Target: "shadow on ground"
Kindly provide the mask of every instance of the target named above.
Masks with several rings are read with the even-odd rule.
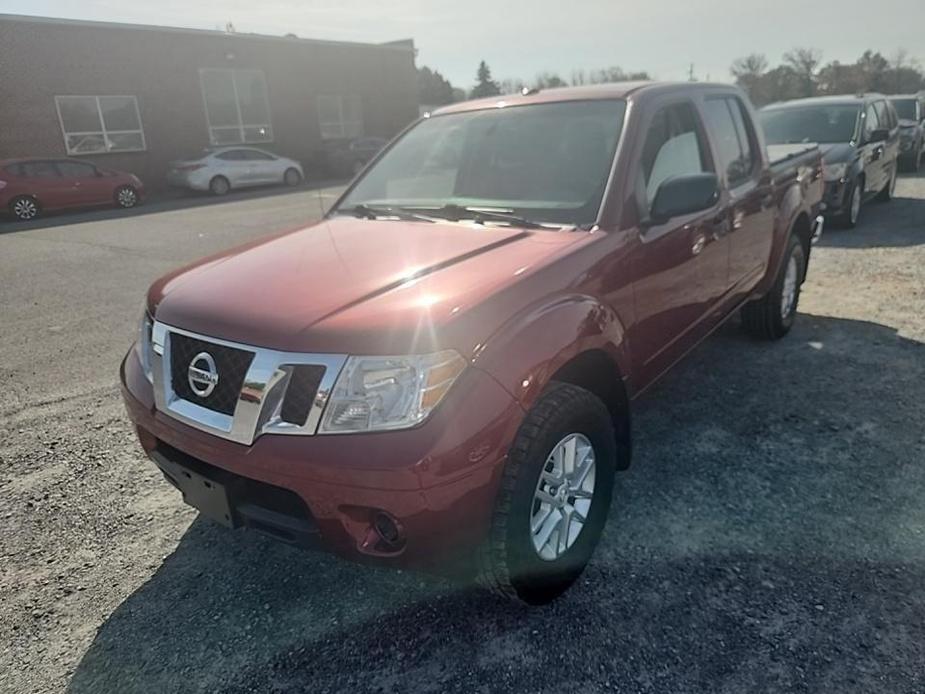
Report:
[[[819,245],[832,247],[855,248],[904,247],[925,244],[925,202],[920,193],[915,197],[908,196],[910,185],[925,190],[925,170],[921,173],[901,176],[898,184],[895,198],[887,204],[874,201],[865,204],[862,210],[858,227],[854,229],[840,228],[831,222],[827,227]]]
[[[27,222],[17,221],[13,217],[0,215],[0,235],[8,233],[71,225],[87,222],[93,222],[134,217],[155,213],[239,202],[249,200],[282,196],[321,190],[328,187],[345,185],[346,181],[340,180],[311,181],[295,187],[264,187],[235,190],[221,197],[190,191],[171,191],[161,194],[156,194],[139,206],[128,210],[108,207],[79,210],[66,210],[54,212]],[[321,208],[328,208],[334,201],[329,198]]]
[[[637,456],[632,469],[619,477],[614,508],[601,546],[579,584],[550,607],[527,609],[433,577],[351,566],[326,556],[299,552],[252,535],[226,531],[197,520],[150,580],[122,603],[100,629],[71,680],[70,692],[195,691],[417,692],[548,691],[716,692],[771,691],[824,692],[921,691],[925,686],[925,470],[920,463],[925,455],[925,347],[875,323],[802,315],[788,339],[772,345],[748,340],[731,324],[705,344],[639,403],[636,420]]]

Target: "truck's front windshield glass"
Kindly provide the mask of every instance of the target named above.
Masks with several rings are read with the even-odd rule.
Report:
[[[341,212],[359,207],[422,208],[499,208],[535,222],[582,225],[595,222],[622,127],[627,104],[621,100],[590,100],[496,108],[440,115],[425,119],[403,136],[363,177],[338,207]]]
[[[898,119],[911,120],[917,120],[916,115],[916,100],[911,98],[904,99],[892,99],[891,101],[897,113]]]
[[[853,104],[837,104],[764,110],[759,114],[768,144],[815,143],[846,143],[853,140],[855,136],[860,107]]]

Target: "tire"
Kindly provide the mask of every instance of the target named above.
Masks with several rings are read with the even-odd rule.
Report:
[[[223,176],[215,176],[210,180],[209,189],[213,195],[220,196],[226,195],[231,190],[230,182]]]
[[[563,593],[580,575],[590,559],[602,533],[610,507],[616,467],[616,442],[611,416],[603,402],[589,391],[574,385],[554,382],[542,395],[526,416],[513,442],[505,467],[488,537],[478,552],[479,583],[494,592],[531,605],[545,604]],[[567,450],[570,441],[575,443],[576,460],[580,460],[586,444],[590,445],[593,462],[576,496],[553,493],[550,479],[559,466],[549,455],[562,444]],[[558,505],[539,501],[537,496],[541,491]],[[564,533],[562,525],[566,516],[571,518],[571,529]],[[575,483],[584,465],[575,462]],[[543,534],[550,543],[537,548]],[[542,520],[546,520],[534,531],[533,522]],[[585,522],[581,523],[575,513],[583,514]]]
[[[889,202],[894,198],[898,169],[898,159],[894,164],[888,181],[884,188],[877,194],[876,199],[879,202]]]
[[[9,206],[9,211],[17,220],[24,221],[28,221],[36,218],[40,216],[42,211],[41,206],[37,199],[31,196],[24,195],[17,197],[10,201]]]
[[[782,338],[791,330],[796,314],[802,282],[806,267],[806,251],[800,238],[791,233],[784,258],[773,286],[765,296],[747,303],[742,309],[743,326],[748,333],[760,339],[775,340]]]
[[[284,174],[284,183],[288,186],[293,187],[299,184],[302,180],[302,176],[297,169],[293,168],[288,168]]]
[[[848,208],[838,218],[838,222],[840,226],[851,229],[856,227],[858,223],[859,217],[863,204],[863,178],[857,177],[852,180],[847,196],[849,200]],[[856,200],[854,196],[857,196]]]
[[[114,199],[116,206],[125,209],[133,208],[139,204],[138,194],[136,189],[129,185],[122,185],[114,191]]]

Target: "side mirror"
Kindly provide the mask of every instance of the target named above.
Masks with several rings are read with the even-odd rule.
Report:
[[[660,224],[676,217],[704,210],[713,206],[719,198],[719,184],[717,175],[713,173],[698,173],[670,177],[661,183],[656,193],[649,216],[649,224]]]
[[[868,143],[877,143],[886,141],[889,137],[889,130],[885,129],[877,129],[872,131],[868,139]]]

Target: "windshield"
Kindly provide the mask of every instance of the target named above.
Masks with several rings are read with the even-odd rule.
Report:
[[[917,120],[916,113],[916,100],[910,98],[906,99],[890,99],[896,111],[898,118],[908,120]]]
[[[455,113],[425,119],[403,136],[364,176],[339,206],[343,210],[362,205],[386,206],[465,207],[502,208],[527,219],[542,223],[584,225],[595,221],[623,124],[626,105],[623,100],[600,100],[541,104]]]
[[[784,144],[808,142],[823,143],[837,143],[848,142],[854,140],[860,107],[856,105],[839,104],[765,110],[759,113],[768,144]]]

